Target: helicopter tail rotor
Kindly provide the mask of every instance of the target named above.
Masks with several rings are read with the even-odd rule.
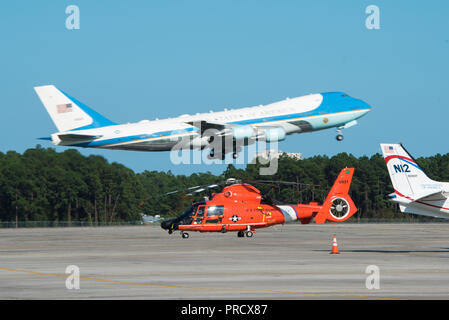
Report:
[[[357,208],[348,194],[354,171],[354,168],[343,168],[340,173],[329,193],[321,209],[315,217],[315,223],[320,224],[324,223],[325,221],[340,222],[344,221],[348,219],[357,212]]]

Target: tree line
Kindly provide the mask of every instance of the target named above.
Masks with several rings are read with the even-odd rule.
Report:
[[[12,151],[0,154],[0,221],[5,222],[32,221],[63,221],[70,225],[71,221],[84,221],[92,225],[141,220],[141,214],[168,216],[177,216],[191,203],[208,194],[199,194],[194,197],[186,196],[186,191],[164,196],[160,195],[175,190],[186,190],[192,186],[212,184],[231,178],[235,178],[250,182],[256,180],[288,181],[302,183],[291,186],[273,183],[254,186],[278,201],[294,203],[322,202],[341,169],[345,167],[354,167],[355,171],[350,193],[359,210],[352,219],[368,218],[381,219],[403,218],[408,216],[399,212],[397,205],[387,200],[386,196],[393,191],[384,160],[380,154],[358,157],[345,153],[341,153],[332,157],[316,156],[300,160],[282,156],[279,160],[277,173],[273,176],[259,176],[260,164],[250,164],[244,169],[237,169],[231,164],[220,176],[209,173],[196,173],[189,175],[175,175],[170,172],[145,171],[138,174],[121,164],[108,162],[104,157],[95,155],[84,156],[74,149],[57,152],[52,148],[43,148],[38,145],[22,154]],[[434,156],[416,159],[420,166],[433,180],[449,181],[449,154],[443,155],[438,154]]]

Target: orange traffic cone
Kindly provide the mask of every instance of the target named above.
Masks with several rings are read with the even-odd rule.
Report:
[[[333,254],[339,254],[338,243],[337,245],[336,235],[333,236],[332,248],[330,253]]]

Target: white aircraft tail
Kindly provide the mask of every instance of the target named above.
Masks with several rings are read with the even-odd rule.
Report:
[[[41,101],[44,105],[52,120],[56,126],[59,132],[62,132],[76,129],[79,130],[102,127],[111,125],[115,125],[115,123],[102,116],[79,101],[71,97],[65,93],[59,90],[54,85],[47,85],[45,86],[39,86],[34,88]]]
[[[401,144],[381,144],[381,148],[396,195],[408,197],[413,199],[417,199],[430,194],[435,193],[437,189],[441,189],[441,183],[435,181],[429,178],[418,165],[415,160],[405,149]]]

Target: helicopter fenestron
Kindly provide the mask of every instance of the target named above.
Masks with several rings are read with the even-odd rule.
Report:
[[[305,204],[281,205],[275,204],[252,185],[237,181],[227,186],[219,193],[213,193],[211,197],[205,201],[194,203],[177,218],[165,220],[160,225],[171,234],[175,231],[180,231],[183,238],[189,238],[188,231],[209,232],[237,232],[238,237],[252,237],[257,229],[299,220],[303,224],[308,224],[314,219],[315,224],[322,224],[327,221],[336,222],[342,222],[348,219],[358,211],[348,192],[352,179],[354,168],[343,168],[339,174],[325,200],[321,205],[316,202]]]

